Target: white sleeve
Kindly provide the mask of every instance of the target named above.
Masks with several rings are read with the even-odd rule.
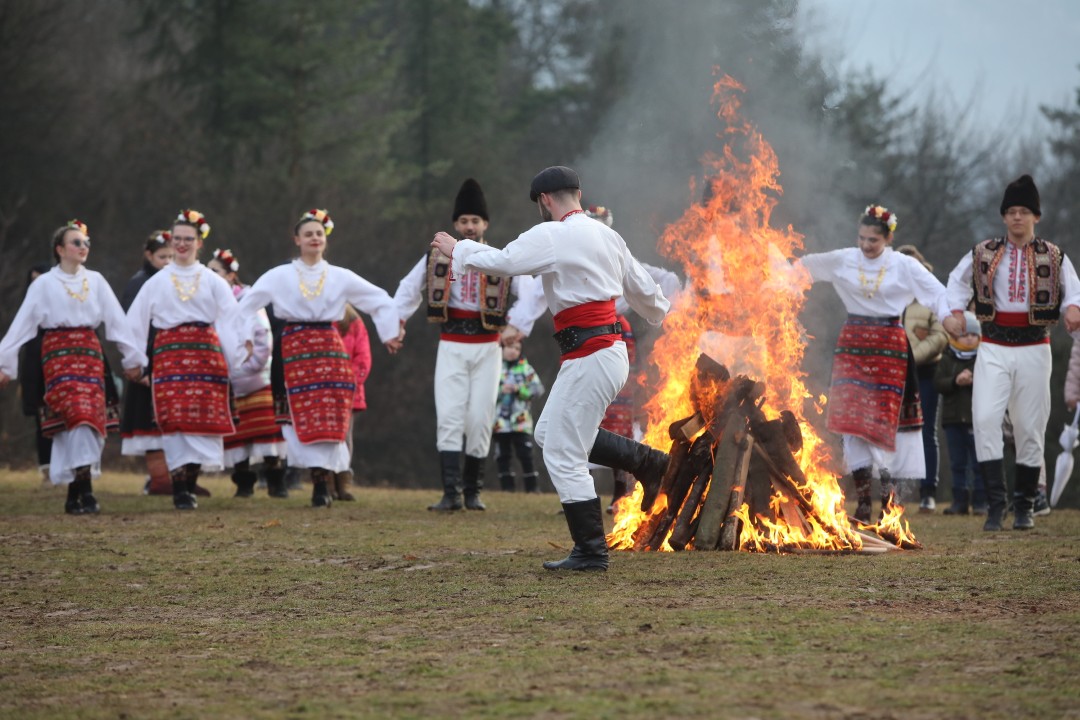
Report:
[[[967,252],[948,276],[944,303],[938,306],[938,314],[941,319],[947,317],[954,311],[965,311],[971,299],[973,292],[971,284],[973,271],[973,259],[972,252]]]
[[[796,263],[807,271],[815,282],[822,281],[833,282],[835,275],[835,270],[842,257],[840,250],[827,252],[808,254],[799,259]]]
[[[627,271],[623,279],[623,294],[630,308],[647,320],[651,325],[660,325],[670,308],[670,303],[665,297],[659,286],[653,278],[639,262],[633,257],[628,248],[624,250],[627,263]]]
[[[939,317],[937,310],[946,305],[946,287],[928,270],[919,262],[913,258],[897,253],[901,257],[906,258],[911,277],[911,288],[916,300],[921,304],[930,309]]]
[[[218,315],[215,321],[215,328],[221,333],[222,349],[230,368],[240,368],[247,357],[246,342],[252,339],[254,332],[250,318],[241,314],[239,304],[226,280],[206,269],[206,273],[216,281],[211,283],[212,293],[219,309]]]
[[[105,338],[115,344],[122,354],[122,366],[126,369],[146,367],[148,360],[145,353],[146,343],[138,345],[130,325],[120,304],[112,290],[102,276],[98,275],[95,279],[98,286],[98,297],[99,305],[102,309],[102,319],[106,326]]]
[[[134,344],[145,352],[148,343],[152,311],[151,300],[152,292],[147,290],[147,286],[153,279],[152,277],[140,290],[126,313],[126,321]],[[144,367],[150,364],[148,359]]]
[[[1062,278],[1063,292],[1061,304],[1062,309],[1072,305],[1080,307],[1080,279],[1078,279],[1077,273],[1070,259],[1063,254],[1062,263]]]
[[[11,379],[16,379],[18,371],[18,358],[20,347],[37,335],[40,320],[38,311],[42,304],[36,297],[40,292],[41,284],[36,279],[29,289],[24,300],[10,326],[0,343],[0,370]],[[34,290],[37,285],[39,290]]]
[[[541,226],[535,227],[524,233],[501,250],[470,240],[459,240],[453,252],[452,264],[455,274],[463,274],[467,271],[474,270],[493,275],[505,276],[522,275],[535,275],[550,271],[555,267],[556,255],[549,233]]]
[[[347,279],[346,298],[354,307],[372,317],[378,334],[383,343],[396,339],[399,335],[401,318],[399,314],[399,309],[394,300],[385,290],[371,283],[351,271],[344,270]]]
[[[424,299],[424,291],[427,279],[427,273],[428,255],[425,255],[409,272],[399,283],[393,298],[400,320],[406,321],[414,314]]]

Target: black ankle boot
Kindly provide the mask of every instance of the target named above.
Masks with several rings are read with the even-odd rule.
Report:
[[[1004,461],[1000,459],[980,463],[988,503],[986,520],[983,527],[984,531],[994,532],[1003,530],[1003,523],[1006,511],[1006,485],[1004,475]]]
[[[609,563],[609,557],[600,498],[585,501],[562,504],[571,536],[575,544],[568,557],[559,561],[549,561],[542,563],[545,569],[558,570],[607,571]]]
[[[538,477],[537,473],[533,472],[531,473],[525,473],[523,476],[524,492],[527,494],[539,494],[538,481]]]
[[[953,488],[953,499],[951,505],[942,512],[946,515],[969,515],[969,490],[965,489]]]
[[[209,496],[209,492],[202,488],[198,488],[198,479],[201,473],[201,465],[197,463],[187,463],[184,467],[187,485],[186,485],[188,494],[192,497],[192,502],[196,502],[195,498],[201,493],[205,496]]]
[[[234,497],[241,498],[248,498],[254,496],[254,490],[258,477],[256,473],[248,468],[236,468],[232,474],[231,478],[237,488]]]
[[[1035,525],[1033,512],[1034,504],[1038,491],[1038,484],[1041,468],[1016,464],[1016,485],[1013,498],[1013,504],[1015,508],[1013,530],[1024,530],[1033,529]]]
[[[499,476],[500,489],[504,492],[515,492],[515,477],[513,473],[500,473]]]
[[[67,496],[65,504],[65,513],[75,515],[83,514],[81,502],[81,483],[77,475],[76,477],[68,486]]]
[[[81,480],[80,489],[80,502],[83,514],[96,514],[100,512],[100,507],[98,502],[93,494],[91,470],[89,466],[85,466],[76,470],[76,478]]]
[[[659,491],[668,462],[668,454],[601,428],[598,433],[588,458],[591,463],[630,472],[643,486],[644,492],[640,508],[646,511],[650,509]]]
[[[871,490],[872,484],[872,467],[865,467],[852,471],[852,478],[854,483],[857,502],[857,507],[854,516],[856,520],[865,524],[870,524],[872,512]]]
[[[330,507],[333,502],[329,493],[328,482],[330,478],[331,472],[321,468],[311,468],[310,472],[313,484],[312,500],[311,501],[312,507]]]
[[[197,508],[197,503],[195,497],[188,492],[188,485],[186,467],[182,466],[171,471],[170,475],[172,482],[174,508],[178,510],[193,510]]]
[[[278,465],[273,467],[267,467],[265,470],[267,490],[268,496],[274,498],[288,498],[288,490],[286,482],[286,471],[283,466]]]
[[[466,454],[464,462],[463,480],[464,492],[464,507],[468,510],[485,511],[486,507],[480,498],[480,493],[483,488],[486,458],[474,457]]]
[[[428,510],[445,512],[461,510],[463,506],[461,496],[461,473],[460,460],[461,452],[455,451],[440,451],[439,455],[443,496],[438,503],[428,506]]]

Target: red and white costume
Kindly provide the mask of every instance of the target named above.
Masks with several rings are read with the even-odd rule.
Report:
[[[578,212],[565,217],[563,221],[542,223],[525,232],[501,250],[468,240],[457,242],[452,259],[455,274],[473,270],[496,275],[540,275],[548,307],[555,317],[556,328],[597,326],[615,323],[614,299],[624,295],[631,308],[655,326],[661,323],[670,305],[654,280],[632,256],[621,236],[609,227]],[[586,462],[605,412],[627,380],[629,365],[625,346],[617,334],[592,337],[576,350],[563,355],[563,361],[535,430],[536,443],[542,447],[545,463],[563,504],[585,501],[598,497]]]
[[[321,358],[311,358],[310,370],[315,373],[344,368],[348,375],[348,390],[342,418],[344,423],[337,440],[337,423],[332,439],[329,433],[321,434],[315,424],[297,428],[301,408],[291,408],[293,422],[283,426],[289,464],[295,467],[324,469],[335,473],[350,470],[351,458],[344,440],[355,392],[355,377],[340,337],[334,325],[344,316],[346,303],[371,316],[382,342],[397,339],[399,331],[398,313],[388,293],[347,269],[329,264],[323,259],[311,267],[298,258],[289,263],[270,269],[245,291],[240,301],[240,311],[246,317],[252,316],[260,309],[272,303],[275,316],[286,322],[283,338],[283,350],[286,354],[286,383],[290,384],[288,348],[284,345],[293,333],[316,333],[320,341],[332,344],[320,351]],[[327,437],[304,442],[303,437]]]
[[[0,345],[0,370],[13,379],[17,377],[19,348],[36,336],[39,329],[94,329],[104,322],[106,326],[106,338],[116,344],[121,351],[124,368],[142,367],[146,362],[144,337],[141,343],[130,330],[119,302],[100,273],[81,267],[72,275],[65,272],[57,265],[34,281]],[[76,352],[70,354],[70,378],[78,387],[69,388],[68,400],[84,404],[84,410],[91,410],[86,397],[76,397],[88,391],[98,397],[90,403],[101,410],[90,412],[95,418],[83,413],[84,420],[73,426],[69,423],[53,436],[50,466],[50,479],[55,484],[67,484],[73,480],[76,467],[91,466],[91,477],[100,476],[100,458],[104,443],[105,411],[103,382],[112,382],[112,378],[103,378],[99,370],[94,377],[79,378],[79,354],[94,351],[90,346],[97,345],[96,355],[100,356],[100,346],[90,332],[81,342]],[[46,387],[46,403],[54,413],[63,417],[66,408],[51,407],[58,395]],[[47,350],[52,345],[47,337],[42,349]],[[100,357],[93,365],[100,369]]]

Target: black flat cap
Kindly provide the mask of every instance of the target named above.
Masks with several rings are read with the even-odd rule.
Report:
[[[545,169],[536,175],[532,181],[530,189],[530,201],[535,203],[541,193],[550,193],[566,189],[580,189],[580,181],[578,175],[573,169],[563,166],[553,166]]]

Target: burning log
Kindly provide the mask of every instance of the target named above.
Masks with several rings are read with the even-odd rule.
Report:
[[[736,485],[741,486],[737,489],[740,505],[742,496],[742,485],[745,481],[745,472],[739,477],[739,453],[747,451],[743,448],[754,441],[745,433],[745,419],[740,416],[731,415],[728,420],[717,448],[709,492],[701,508],[699,528],[694,538],[694,548],[700,550],[711,550],[716,548],[721,536],[721,530],[727,518],[729,502],[736,490]],[[744,470],[749,466],[744,462]]]

